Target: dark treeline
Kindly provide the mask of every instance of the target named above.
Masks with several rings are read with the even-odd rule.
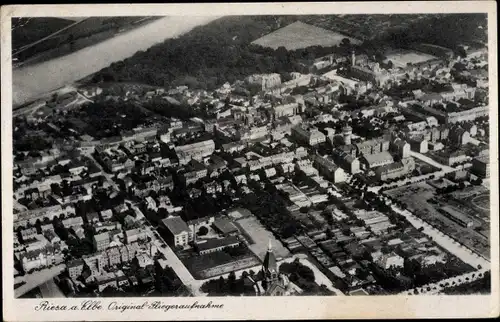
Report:
[[[348,53],[348,43],[344,43],[337,47],[325,47],[318,46],[288,52],[283,46],[275,50],[254,45],[251,42],[270,32],[294,21],[295,17],[258,16],[256,17],[224,17],[205,26],[198,27],[181,37],[167,40],[144,51],[140,51],[130,58],[121,62],[115,63],[95,74],[92,82],[111,81],[136,81],[156,86],[175,86],[187,84],[195,88],[214,89],[227,81],[232,83],[254,73],[268,73],[275,72],[284,74],[301,69],[299,65],[301,60],[317,58],[338,50]]]
[[[446,15],[431,15],[413,23],[409,27],[403,28],[397,27],[389,29],[378,39],[373,40],[377,42],[384,42],[395,47],[406,47],[413,43],[426,43],[446,47],[456,51],[458,45],[479,43],[487,41],[486,31],[487,23],[486,14],[448,14]],[[485,29],[479,28],[480,26]]]
[[[391,27],[378,39],[366,40],[362,45],[353,47],[346,38],[337,46],[327,47],[315,46],[297,50],[289,51],[282,47],[276,49],[264,48],[250,43],[268,33],[294,22],[298,18],[291,16],[234,16],[221,18],[207,25],[198,27],[178,38],[166,40],[121,62],[117,62],[95,74],[91,82],[113,82],[134,81],[155,86],[169,87],[183,85],[188,85],[193,88],[214,89],[226,82],[232,83],[254,73],[280,73],[287,79],[288,72],[304,70],[302,63],[333,53],[348,55],[353,48],[358,53],[365,53],[380,62],[385,58],[383,54],[385,46],[404,47],[414,42],[422,42],[444,46],[455,50],[459,44],[484,40],[484,30],[477,27],[485,21],[484,15],[431,15],[404,28]]]
[[[23,61],[38,54],[59,49],[66,45],[71,51],[77,49],[75,45],[79,40],[98,35],[103,35],[112,36],[113,32],[130,25],[139,19],[138,17],[90,17],[84,21],[56,35],[22,51],[15,56],[21,61]],[[14,52],[21,47],[42,39],[65,27],[66,27],[76,22],[72,20],[59,18],[31,17],[33,18],[12,18],[12,48]],[[102,36],[96,38],[102,40]]]
[[[29,44],[45,37],[73,23],[73,21],[59,18],[12,18],[12,48],[14,51],[18,48]]]

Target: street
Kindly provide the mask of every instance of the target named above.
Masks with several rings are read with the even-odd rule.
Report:
[[[413,176],[397,182],[397,186],[401,186],[417,182],[421,180],[425,180],[433,178],[437,179],[443,177],[447,174],[460,170],[461,168],[460,166],[455,168],[439,163],[428,157],[420,153],[411,150],[410,154],[414,157],[432,165],[438,168],[443,169],[432,173],[425,174],[418,176]],[[378,193],[380,190],[382,188],[395,185],[393,183],[385,183],[378,186],[368,187],[368,191],[375,192],[373,193]]]
[[[100,163],[94,158],[92,154],[88,153],[84,154],[93,161],[100,170],[101,170],[102,174],[106,179],[113,187],[116,191],[120,191],[120,189],[113,179],[113,174],[111,174],[107,173]]]
[[[423,226],[423,233],[432,238],[435,242],[466,263],[477,269],[480,264],[481,268],[490,269],[490,262],[463,246],[447,235],[433,227],[421,219],[417,217],[410,212],[406,210],[403,211],[394,205],[390,205],[392,209],[402,215],[417,229]]]
[[[345,296],[345,294],[341,291],[339,289],[335,288],[331,280],[326,276],[314,265],[307,259],[307,256],[299,256],[302,254],[298,254],[290,258],[288,258],[280,262],[280,263],[285,262],[291,262],[295,260],[297,258],[299,258],[300,263],[310,268],[314,273],[315,278],[315,282],[319,285],[325,285],[329,290],[334,292],[337,296]]]
[[[436,161],[429,157],[415,151],[410,151],[410,155],[433,166],[438,168],[442,168],[445,172],[451,172],[455,170],[454,168],[450,167],[451,166],[444,165]]]
[[[53,279],[49,279],[51,280],[48,280],[44,283],[39,285],[40,290],[42,294],[43,298],[62,298],[66,297],[55,283]]]
[[[431,283],[417,288],[405,291],[400,293],[400,295],[415,295],[417,290],[417,294],[434,295],[440,294],[446,287],[452,286],[456,286],[470,283],[482,277],[489,270],[485,269],[481,269],[476,271],[467,273],[457,276],[445,279],[435,283]]]
[[[14,290],[15,297],[18,298],[32,289],[46,282],[52,280],[56,276],[63,272],[66,267],[66,264],[60,264],[49,269],[45,269],[41,271],[35,272],[31,274],[26,274],[18,280],[23,280],[27,283]]]
[[[194,278],[189,271],[166,242],[160,237],[160,239],[154,234],[150,226],[146,227],[146,232],[158,249],[165,257],[169,264],[175,272],[184,285],[185,285],[190,289],[194,296],[205,296],[200,290],[201,285],[198,280],[197,282]],[[166,246],[162,246],[163,243]]]

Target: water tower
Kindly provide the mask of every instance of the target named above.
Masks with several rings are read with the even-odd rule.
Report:
[[[342,133],[344,140],[344,144],[346,145],[350,145],[351,143],[352,129],[353,128],[348,125],[343,128]]]

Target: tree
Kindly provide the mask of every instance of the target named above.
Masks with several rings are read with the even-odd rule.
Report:
[[[236,290],[236,276],[233,270],[229,275],[228,278],[228,284],[230,293],[234,295]]]
[[[53,183],[50,185],[52,193],[57,195],[61,195],[61,189],[58,183]]]
[[[41,227],[42,223],[40,219],[37,219],[35,223],[35,227],[37,231],[37,234],[41,234],[42,232],[42,231]]]
[[[456,55],[460,56],[459,57],[463,58],[467,57],[467,54],[463,46],[458,46],[456,50]]]
[[[348,47],[346,46],[350,46],[351,43],[349,38],[343,38],[341,41],[341,46]]]
[[[200,236],[204,236],[208,234],[209,231],[207,227],[203,226],[201,227],[199,228],[201,229],[199,229],[197,234]]]
[[[302,213],[308,213],[309,211],[309,207],[302,207],[298,210]]]
[[[224,292],[226,288],[226,282],[223,276],[220,276],[220,277],[217,282],[216,290],[216,294],[218,295],[222,295]]]

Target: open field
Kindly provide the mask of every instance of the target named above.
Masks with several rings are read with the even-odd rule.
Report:
[[[394,66],[403,68],[407,66],[408,63],[417,64],[427,61],[432,60],[438,58],[428,54],[410,50],[398,49],[396,50],[392,50],[386,54],[387,60],[391,60]]]
[[[282,46],[289,50],[293,50],[317,45],[328,46],[338,45],[344,38],[349,38],[352,44],[358,44],[359,40],[351,38],[339,33],[314,26],[298,21],[264,36],[252,42],[254,44],[275,49]]]
[[[489,194],[483,194],[485,195],[481,195],[474,197],[470,200],[472,205],[477,208],[484,211],[489,211],[490,209],[490,198]]]
[[[263,260],[267,251],[269,244],[270,239],[273,251],[277,258],[281,257],[284,258],[290,255],[288,250],[274,237],[272,233],[265,229],[258,220],[257,218],[252,215],[247,217],[236,220],[235,222],[238,227],[244,231],[243,236],[249,236],[254,243],[249,245],[249,247],[252,251],[255,254],[262,260]]]
[[[473,208],[454,198],[451,194],[445,195],[437,195],[434,188],[427,183],[421,182],[393,189],[385,192],[389,195],[396,198],[407,204],[408,210],[412,212],[417,216],[438,229],[445,234],[457,240],[462,244],[489,259],[489,223],[478,216],[477,211]],[[446,205],[451,206],[472,222],[472,227],[465,227],[450,219],[438,211],[439,208]],[[471,187],[472,189],[481,187]]]

